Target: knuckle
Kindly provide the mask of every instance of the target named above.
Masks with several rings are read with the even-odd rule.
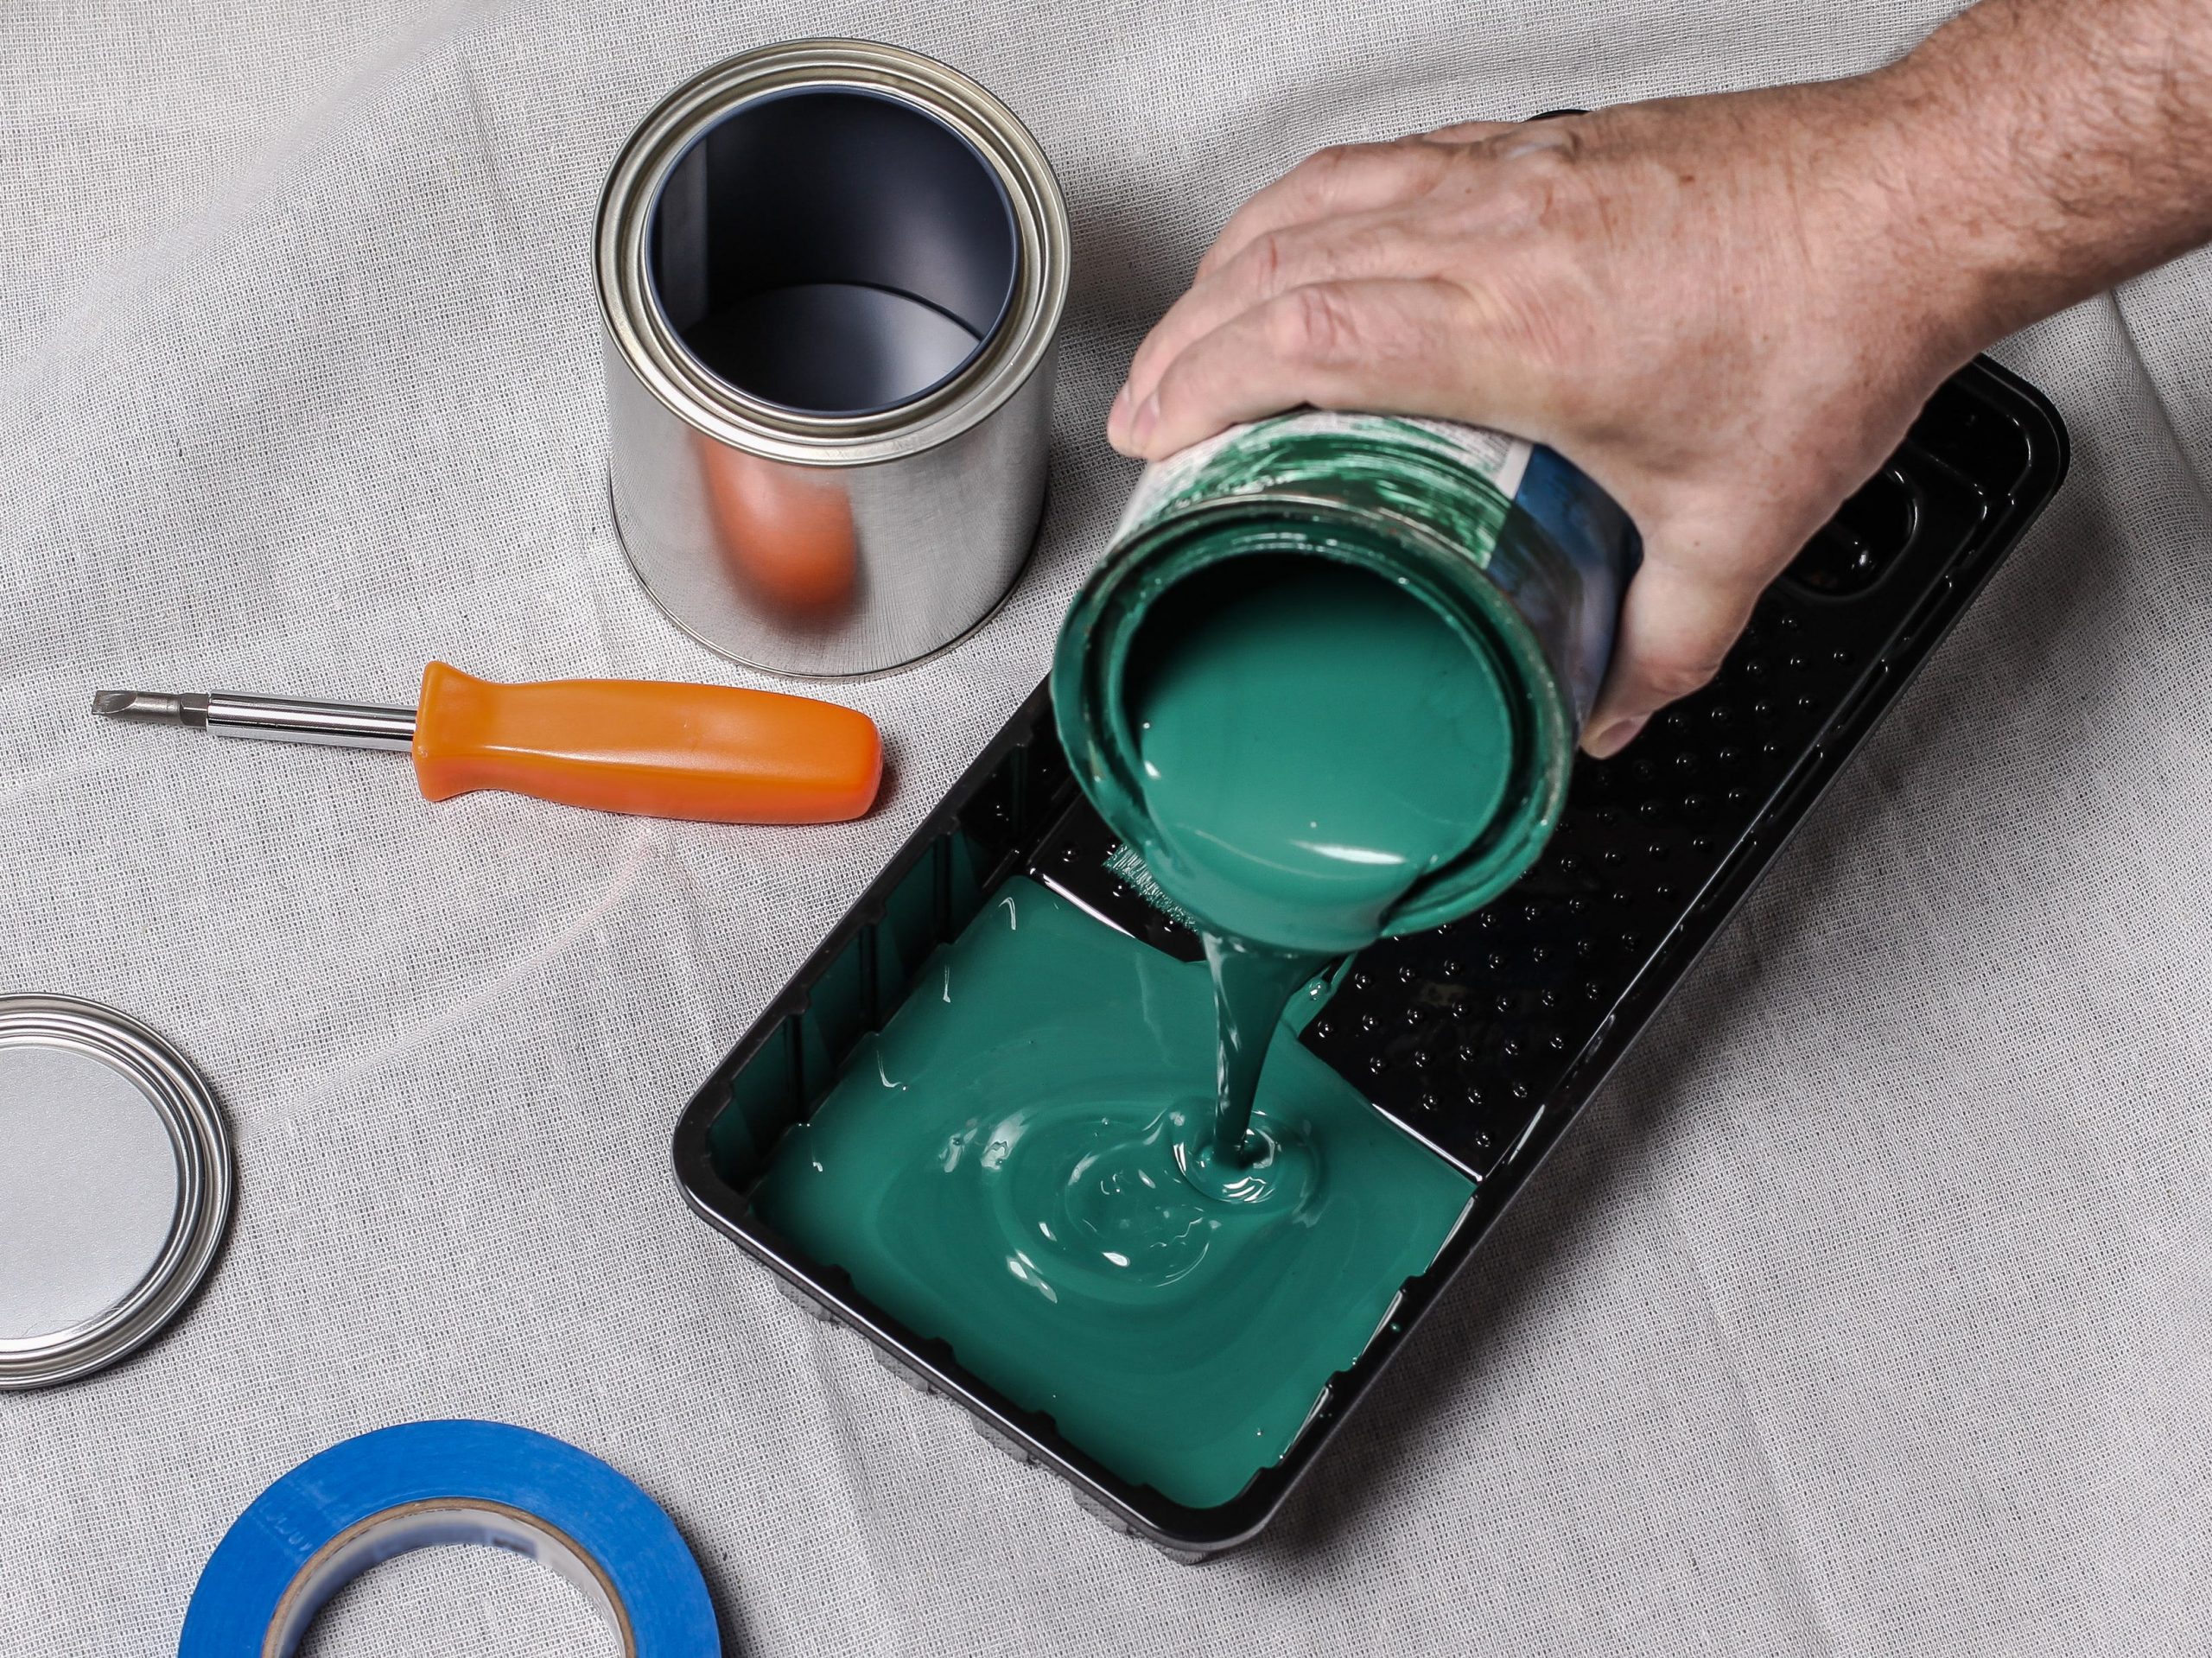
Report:
[[[1262,201],[1255,198],[1234,212],[1201,257],[1195,274],[1198,279],[1216,276],[1242,257],[1247,250],[1246,233],[1254,224],[1263,222],[1267,215]]]
[[[1487,199],[1492,226],[1501,231],[1533,232],[1557,227],[1578,213],[1588,190],[1587,171],[1582,165],[1583,139],[1574,130],[1566,129],[1535,140],[1516,134],[1497,142],[1503,150]]]
[[[1668,702],[1694,694],[1713,680],[1721,666],[1720,658],[1702,653],[1669,653],[1644,664],[1643,677],[1649,687]]]
[[[1308,202],[1325,207],[1334,202],[1348,187],[1390,157],[1394,146],[1368,143],[1338,143],[1318,149],[1292,170],[1302,194]]]
[[[1270,230],[1255,236],[1237,260],[1239,282],[1249,291],[1260,295],[1271,295],[1279,289],[1286,258],[1285,238],[1281,232]]]
[[[1359,329],[1343,291],[1330,284],[1315,284],[1293,289],[1270,306],[1268,321],[1268,344],[1282,360],[1319,365],[1340,362],[1357,351]]]
[[[1293,170],[1310,192],[1325,192],[1332,183],[1339,179],[1367,153],[1363,147],[1349,143],[1327,145],[1313,153]]]
[[[1523,233],[1540,232],[1556,220],[1561,182],[1552,168],[1541,162],[1527,160],[1514,162],[1508,175],[1500,180],[1488,203],[1492,226],[1498,231]]]
[[[1556,118],[1541,124],[1541,130],[1535,130],[1535,124],[1524,124],[1518,136],[1531,146],[1528,154],[1548,157],[1565,165],[1580,160],[1588,148],[1589,128],[1586,117]]]
[[[1447,165],[1445,151],[1414,139],[1385,142],[1340,143],[1319,149],[1285,175],[1293,198],[1303,211],[1317,216],[1372,207],[1382,202],[1405,199],[1431,189]]]

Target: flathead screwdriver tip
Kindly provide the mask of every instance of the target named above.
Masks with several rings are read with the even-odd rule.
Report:
[[[126,690],[100,690],[94,693],[93,709],[97,715],[140,722],[184,724],[205,723],[205,697]],[[200,716],[197,721],[193,717],[195,712]]]

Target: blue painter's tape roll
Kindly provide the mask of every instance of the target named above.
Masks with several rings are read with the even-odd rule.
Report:
[[[605,1463],[562,1441],[527,1429],[486,1421],[445,1420],[398,1425],[346,1440],[309,1458],[265,1490],[232,1526],[205,1566],[185,1617],[178,1658],[290,1658],[320,1608],[346,1583],[380,1561],[415,1548],[448,1543],[489,1543],[545,1562],[576,1585],[603,1612],[629,1658],[715,1658],[721,1650],[716,1619],[698,1566],[669,1516],[639,1488]]]

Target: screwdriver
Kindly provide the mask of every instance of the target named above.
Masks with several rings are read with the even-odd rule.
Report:
[[[874,804],[882,771],[880,734],[865,714],[807,697],[741,688],[630,680],[581,679],[512,684],[483,681],[438,661],[425,667],[416,709],[220,692],[177,695],[104,689],[94,696],[95,713],[124,720],[191,727],[231,737],[410,752],[422,795],[435,802],[475,791],[497,790],[605,811],[724,823],[824,823],[858,818]]]

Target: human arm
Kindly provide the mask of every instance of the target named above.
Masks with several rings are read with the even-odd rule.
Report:
[[[1982,0],[1894,65],[1843,80],[1643,103],[1535,124],[1473,124],[1406,140],[1323,151],[1255,196],[1231,218],[1183,296],[1141,345],[1109,417],[1109,437],[1126,453],[1156,460],[1236,421],[1305,404],[1437,416],[1497,427],[1556,447],[1610,491],[1642,530],[1646,558],[1626,597],[1613,668],[1584,739],[1594,754],[1617,752],[1657,709],[1712,677],[1766,584],[1891,451],[1941,380],[1997,338],[2212,238],[2212,6],[2204,0]]]

